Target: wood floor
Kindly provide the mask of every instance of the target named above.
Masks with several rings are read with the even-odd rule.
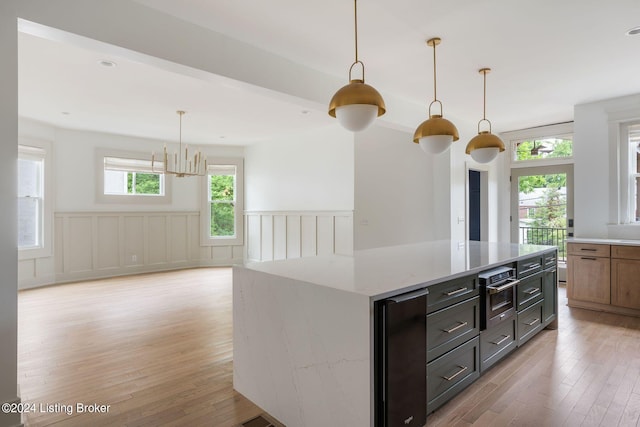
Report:
[[[57,286],[19,292],[19,381],[23,403],[37,404],[35,413],[25,415],[26,426],[233,426],[261,413],[260,409],[232,390],[232,307],[231,268],[218,269],[197,269],[127,277]],[[111,405],[107,414],[77,414],[76,403]],[[60,405],[53,413],[42,413],[39,404]],[[73,405],[73,416],[68,416],[63,405]]]
[[[232,390],[231,269],[195,269],[65,285],[19,292],[19,380],[23,402],[36,405],[36,412],[25,415],[26,426],[233,426],[260,413],[260,409]],[[560,328],[556,331],[544,331],[497,366],[428,418],[428,426],[637,426],[640,419],[640,318],[566,308],[565,291],[560,289]],[[107,414],[76,413],[76,403],[111,405]],[[48,414],[41,411],[40,405],[55,405]],[[72,415],[67,415],[63,405],[73,405]]]

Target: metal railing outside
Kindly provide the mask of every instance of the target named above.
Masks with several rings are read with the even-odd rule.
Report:
[[[562,261],[566,261],[566,244],[567,232],[566,228],[527,227],[520,226],[520,243],[525,244],[553,245],[558,247],[558,259]]]

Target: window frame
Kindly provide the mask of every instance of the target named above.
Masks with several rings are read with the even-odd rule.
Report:
[[[632,156],[635,152],[630,141],[630,135],[629,128],[633,126],[640,126],[640,120],[632,120],[619,123],[619,141],[620,149],[619,154],[620,200],[620,212],[617,224],[639,225],[640,221],[637,221],[635,216],[636,208],[636,178],[640,177],[640,173],[637,172],[636,156]],[[636,166],[635,171],[632,167]]]
[[[207,175],[202,178],[201,195],[201,210],[200,214],[201,232],[201,246],[240,246],[244,244],[244,171],[243,166],[244,158],[226,157],[208,157]],[[235,236],[210,236],[211,224],[211,215],[209,195],[210,167],[231,165],[236,167],[236,174],[234,195],[235,199],[235,206],[234,217],[235,225]]]
[[[161,179],[161,185],[164,189],[164,195],[138,194],[113,194],[105,193],[104,185],[105,163],[105,158],[114,158],[136,160],[140,161],[151,162],[151,154],[147,153],[131,151],[98,148],[96,151],[96,202],[110,204],[171,204],[172,200],[172,180],[166,174],[159,172]],[[162,165],[160,163],[157,168],[162,169]],[[137,171],[129,171],[134,173]],[[146,171],[139,171],[144,173]]]
[[[39,236],[40,244],[34,247],[18,247],[18,260],[22,260],[49,257],[53,256],[53,188],[52,147],[51,142],[25,138],[20,138],[18,149],[18,158],[42,160],[41,183],[41,201],[39,210],[40,214],[39,220],[40,224]]]
[[[525,129],[518,131],[505,132],[500,135],[509,145],[509,160],[510,168],[520,168],[566,164],[573,164],[574,160],[573,156],[517,160],[516,155],[518,144],[525,141],[549,138],[570,139],[574,142],[574,135],[573,122],[568,122],[551,125],[541,126],[537,128]]]

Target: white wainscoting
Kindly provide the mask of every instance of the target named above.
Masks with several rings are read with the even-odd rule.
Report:
[[[246,226],[245,243],[247,250],[247,259],[253,261],[263,261],[287,259],[329,254],[340,254],[349,255],[353,253],[353,212],[347,211],[248,211],[245,215]]]
[[[199,239],[200,233],[200,212],[67,212],[54,214],[54,258],[26,260],[19,262],[19,287],[22,289],[56,283],[200,266],[229,266],[243,261],[244,248],[240,246],[201,247]]]

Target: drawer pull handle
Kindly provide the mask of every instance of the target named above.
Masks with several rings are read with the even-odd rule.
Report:
[[[444,376],[442,376],[442,378],[448,381],[451,381],[458,376],[469,369],[467,368],[469,367],[457,365],[459,366],[457,367],[461,369],[452,375],[448,377]]]
[[[512,337],[509,335],[503,335],[503,338],[501,339],[497,342],[491,342],[492,344],[499,345],[506,341],[510,339]]]
[[[539,322],[541,320],[537,318],[535,319],[529,323],[524,323],[528,326],[532,326]]]
[[[539,292],[540,290],[540,288],[532,288],[524,292],[527,293],[525,294],[532,295]]]
[[[447,333],[451,333],[463,327],[468,325],[468,322],[464,321],[466,322],[461,323],[458,325],[448,330],[444,329],[442,331]]]
[[[448,292],[443,292],[444,295],[449,296],[455,295],[466,291],[469,289],[466,287],[458,289]]]
[[[583,257],[581,257],[582,260],[586,260],[597,261],[597,258]]]
[[[536,269],[541,267],[541,264],[539,263],[533,263],[535,264],[530,264],[525,266],[526,268],[525,272]]]
[[[594,248],[581,248],[581,251],[586,251],[595,252],[598,250]]]
[[[501,292],[507,289],[511,288],[520,283],[520,280],[512,279],[507,279],[506,284],[496,287],[492,286],[488,286],[486,287],[490,295],[496,294]]]

